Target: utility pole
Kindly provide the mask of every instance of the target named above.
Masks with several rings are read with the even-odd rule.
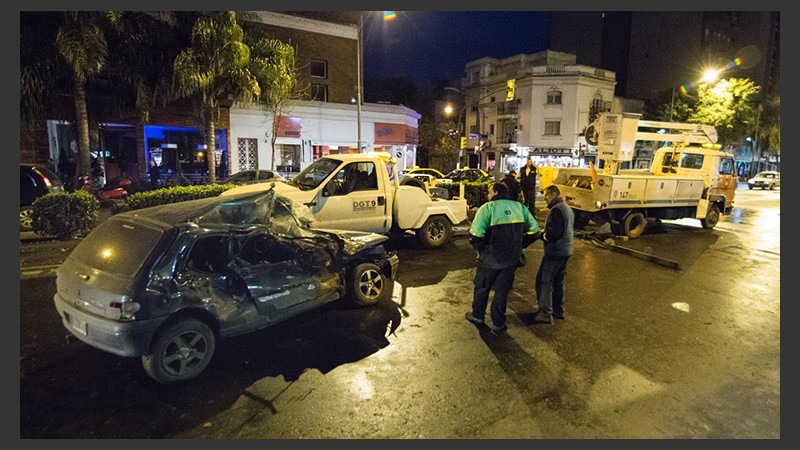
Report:
[[[359,154],[362,150],[361,119],[362,89],[362,59],[363,17],[363,13],[359,11],[359,19],[357,37],[357,78],[357,145]]]
[[[758,151],[758,145],[757,147],[758,137],[759,125],[761,109],[762,109],[761,104],[759,104],[757,110],[757,117],[754,137],[753,140],[753,155],[751,163],[750,173],[750,177],[753,177],[759,170],[754,170],[755,161],[758,155],[758,159],[759,169],[760,169],[760,154]]]

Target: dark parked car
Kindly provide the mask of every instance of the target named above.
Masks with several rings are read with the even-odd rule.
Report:
[[[20,231],[32,231],[32,205],[35,200],[51,192],[64,192],[64,187],[62,182],[56,174],[46,167],[38,165],[20,164]]]
[[[369,306],[391,297],[398,266],[398,256],[382,247],[387,237],[371,233],[309,229],[289,199],[270,191],[201,199],[121,213],[108,218],[78,244],[57,271],[55,305],[65,327],[76,337],[94,347],[122,356],[140,357],[147,374],[158,382],[186,381],[199,375],[210,362],[218,339],[264,328],[336,299],[348,298],[358,305]]]
[[[284,178],[278,172],[270,170],[261,170],[253,169],[251,170],[244,170],[236,173],[220,181],[221,183],[244,184],[263,182],[273,180],[277,181]]]

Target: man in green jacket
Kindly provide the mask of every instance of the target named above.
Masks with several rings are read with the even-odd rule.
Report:
[[[500,181],[489,185],[489,200],[478,209],[470,229],[470,243],[477,252],[477,265],[474,280],[472,310],[464,314],[467,320],[476,324],[483,324],[490,291],[494,290],[490,311],[491,323],[490,328],[496,335],[507,331],[506,318],[507,297],[513,285],[516,270],[524,260],[523,249],[535,241],[539,236],[538,223],[524,204],[509,198],[507,186]]]

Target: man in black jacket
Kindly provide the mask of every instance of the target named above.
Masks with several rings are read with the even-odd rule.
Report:
[[[535,206],[536,190],[536,179],[538,168],[529,156],[525,166],[521,167],[519,180],[523,196],[523,201],[530,211],[532,215],[535,215],[536,210]]]
[[[520,184],[516,177],[516,173],[513,169],[501,180],[508,188],[508,196],[510,200],[518,201],[521,189]]]
[[[509,199],[507,186],[501,181],[489,185],[489,201],[483,204],[477,211],[470,230],[470,242],[478,254],[474,283],[472,309],[464,315],[467,320],[476,324],[483,324],[490,293],[494,289],[490,310],[491,323],[490,328],[496,335],[506,331],[506,317],[507,297],[513,286],[516,269],[520,266],[523,256],[522,250],[536,240],[539,235],[539,225],[524,205],[515,200]]]
[[[552,317],[559,319],[564,319],[564,284],[567,263],[573,251],[574,214],[571,208],[564,202],[556,185],[549,185],[545,190],[544,195],[549,211],[545,221],[543,238],[544,252],[536,277],[535,286],[539,310],[534,317],[534,323],[552,323]]]

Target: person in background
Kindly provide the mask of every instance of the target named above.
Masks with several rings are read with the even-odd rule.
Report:
[[[531,213],[535,218],[536,179],[538,168],[533,162],[531,158],[527,157],[526,165],[520,169],[519,181],[522,192],[524,204],[528,207]]]
[[[464,315],[467,320],[475,324],[483,324],[490,293],[494,289],[494,295],[491,301],[490,314],[492,322],[490,328],[494,334],[501,334],[507,330],[506,317],[507,297],[513,285],[516,270],[524,260],[523,250],[539,237],[538,223],[523,204],[509,198],[507,186],[501,181],[489,185],[489,201],[480,206],[470,228],[470,243],[477,253],[477,264],[474,279],[472,309]]]
[[[149,175],[151,187],[154,189],[160,187],[160,183],[161,174],[160,169],[156,163],[155,160],[151,159],[149,165],[150,165],[149,170]]]
[[[564,320],[564,282],[566,274],[567,263],[573,252],[574,213],[560,196],[560,191],[556,185],[548,185],[544,192],[544,196],[549,211],[545,220],[543,237],[544,253],[535,280],[535,287],[539,309],[532,320],[537,323],[552,323],[552,317]]]
[[[516,177],[516,173],[514,170],[510,170],[506,176],[501,180],[508,187],[509,195],[509,199],[519,201],[521,192],[521,188],[519,183]]]

